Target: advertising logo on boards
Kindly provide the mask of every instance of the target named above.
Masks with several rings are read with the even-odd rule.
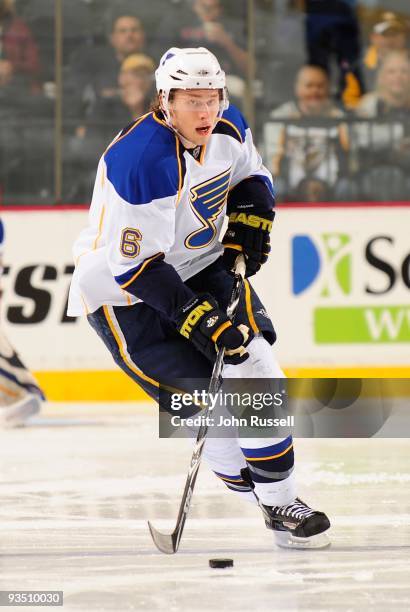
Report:
[[[292,289],[294,294],[298,295],[306,290],[316,281],[320,281],[319,294],[323,297],[340,293],[349,295],[351,291],[351,254],[350,247],[351,239],[347,234],[335,233],[324,233],[319,235],[315,241],[307,235],[294,236],[292,243]]]
[[[383,298],[398,288],[407,292],[410,288],[410,254],[401,254],[397,262],[397,248],[394,237],[381,235],[373,236],[363,242],[345,233],[330,232],[313,235],[297,235],[292,237],[292,294],[300,299],[307,295],[312,302],[314,341],[318,344],[337,343],[387,343],[410,342],[410,309],[408,304],[395,304],[383,303]],[[363,298],[373,299],[365,305],[359,305]],[[369,280],[371,274],[376,275],[377,283],[373,278]]]

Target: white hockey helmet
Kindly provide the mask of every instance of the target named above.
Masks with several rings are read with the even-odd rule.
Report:
[[[179,48],[173,47],[164,53],[155,74],[157,91],[161,99],[161,103],[167,122],[170,123],[169,106],[169,94],[172,89],[218,89],[222,91],[219,113],[219,117],[229,105],[226,87],[226,79],[225,74],[214,54],[204,47],[194,48]]]

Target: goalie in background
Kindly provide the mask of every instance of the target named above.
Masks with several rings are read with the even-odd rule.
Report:
[[[40,411],[41,403],[45,398],[35,379],[23,364],[18,355],[5,336],[0,326],[0,427],[13,427],[23,425],[27,419]],[[4,231],[2,222],[0,218],[0,276],[2,271],[2,255],[4,236]]]

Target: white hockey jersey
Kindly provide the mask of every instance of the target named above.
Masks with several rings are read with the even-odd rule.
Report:
[[[123,130],[108,148],[100,160],[89,215],[89,224],[81,233],[74,246],[75,269],[70,290],[68,314],[72,316],[93,312],[103,305],[130,305],[142,300],[170,315],[172,308],[165,297],[156,304],[155,293],[168,293],[217,259],[224,249],[218,240],[226,211],[228,191],[249,176],[259,177],[273,194],[272,179],[254,146],[250,130],[239,110],[231,105],[217,123],[207,145],[189,151],[185,149],[176,135],[159,116],[152,112],[145,115]],[[186,301],[192,293],[187,287]]]

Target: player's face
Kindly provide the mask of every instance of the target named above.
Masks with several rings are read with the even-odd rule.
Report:
[[[172,123],[175,129],[189,141],[196,145],[205,145],[208,141],[217,120],[220,102],[218,90],[176,90],[173,100],[169,104]]]

